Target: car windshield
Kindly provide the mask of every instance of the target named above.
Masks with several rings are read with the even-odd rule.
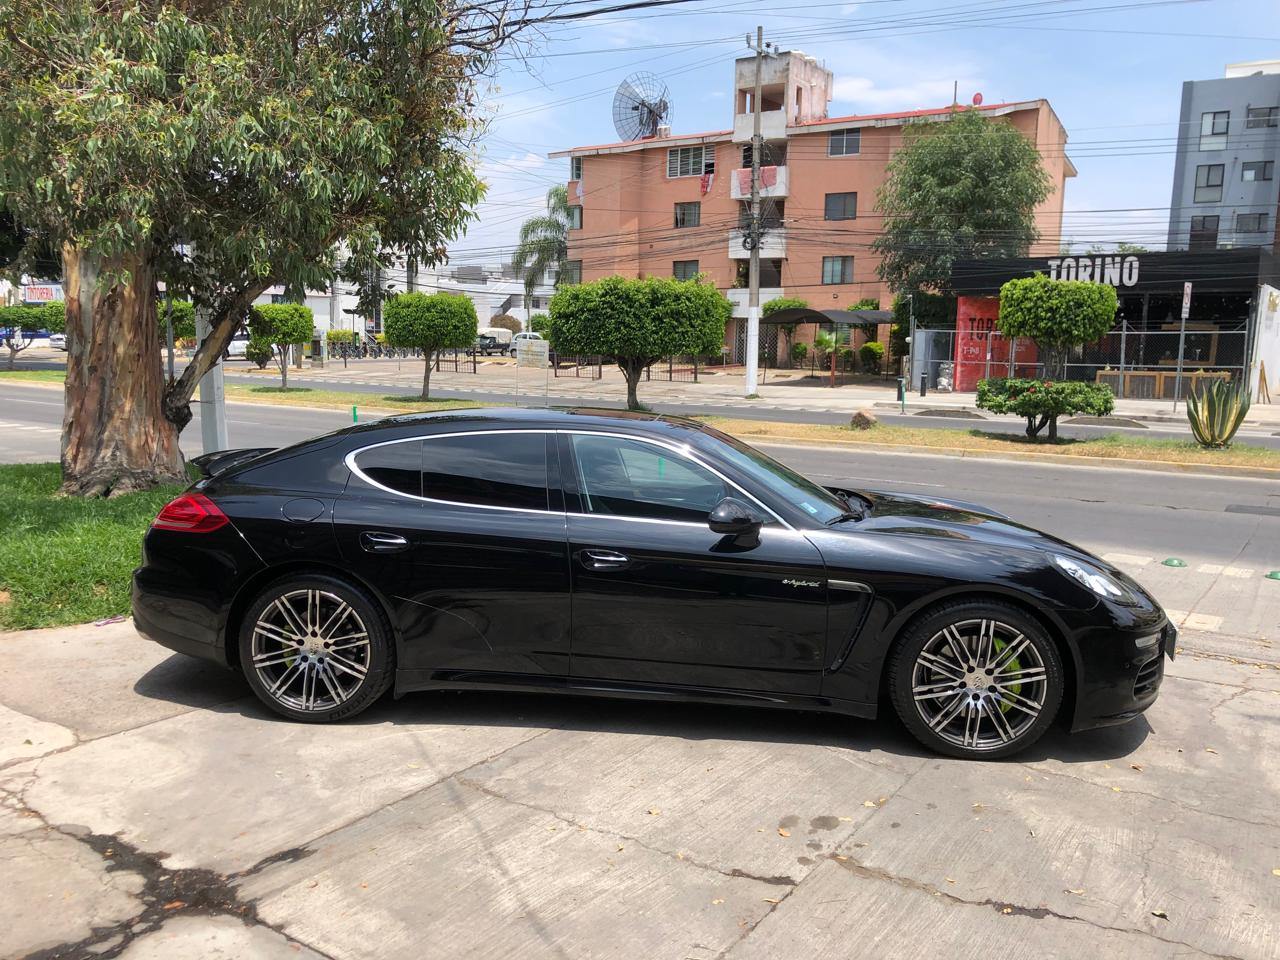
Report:
[[[713,429],[707,429],[707,433],[723,443],[722,455],[735,466],[774,494],[799,508],[821,523],[827,523],[849,512],[849,506],[843,499],[758,450],[728,435]]]

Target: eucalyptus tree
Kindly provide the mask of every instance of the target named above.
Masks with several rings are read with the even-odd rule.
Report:
[[[428,266],[440,261],[483,195],[473,161],[480,81],[500,49],[537,20],[532,0],[90,0],[44,4],[0,0],[0,207],[35,238],[56,243],[62,254],[69,350],[62,455],[64,490],[74,494],[112,494],[184,478],[178,434],[191,418],[190,401],[198,381],[216,363],[255,299],[269,287],[325,289],[340,274],[359,278],[390,262],[390,250]],[[162,372],[155,294],[159,282],[188,291],[213,328],[181,375],[168,382]]]

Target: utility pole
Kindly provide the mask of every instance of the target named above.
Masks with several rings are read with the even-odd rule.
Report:
[[[757,394],[760,306],[760,244],[761,236],[760,213],[760,162],[762,150],[761,115],[762,67],[764,53],[763,28],[758,25],[755,46],[755,78],[753,100],[752,170],[750,200],[749,249],[750,253],[748,282],[749,288],[746,349],[745,395],[749,397]]]
[[[199,399],[201,418],[202,452],[209,453],[229,448],[226,418],[222,359],[218,358],[199,383]],[[195,312],[197,344],[202,344],[212,334],[208,308],[198,307]]]

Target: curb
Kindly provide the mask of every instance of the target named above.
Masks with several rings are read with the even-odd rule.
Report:
[[[1159,461],[1148,461],[1114,457],[1095,457],[1072,454],[1051,454],[1017,451],[993,451],[958,448],[836,440],[817,442],[811,439],[794,437],[742,434],[741,438],[753,443],[776,443],[820,449],[831,447],[845,447],[859,450],[976,459],[1030,462],[1070,466],[1102,468],[1111,467],[1177,474],[1204,474],[1233,478],[1255,478],[1280,480],[1280,468],[1262,467],[1243,465],[1182,463]]]

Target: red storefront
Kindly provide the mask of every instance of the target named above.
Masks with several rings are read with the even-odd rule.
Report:
[[[958,296],[957,301],[954,390],[964,392],[976,391],[978,381],[991,376],[1035,376],[1037,353],[1034,343],[1024,338],[1012,341],[996,332],[996,323],[999,313],[999,298],[992,296]]]

